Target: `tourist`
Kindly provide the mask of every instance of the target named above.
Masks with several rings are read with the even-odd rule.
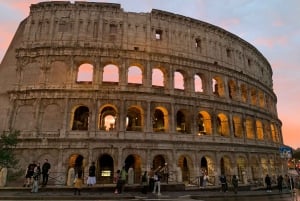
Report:
[[[76,167],[75,170],[74,189],[75,187],[74,191],[74,195],[76,195],[78,192],[78,195],[81,195],[82,181],[83,172],[82,167],[78,166],[80,167]]]
[[[155,194],[156,192],[157,189],[157,195],[161,195],[160,186],[161,175],[160,174],[157,170],[154,175],[154,187],[152,193]]]
[[[268,192],[272,192],[271,187],[271,179],[268,174],[267,174],[265,178],[266,188],[267,186],[266,191]]]
[[[220,177],[221,188],[221,192],[227,192],[227,180],[225,175],[223,173]]]
[[[235,175],[233,175],[232,180],[233,190],[236,195],[238,191],[238,177]]]
[[[96,171],[95,162],[92,162],[91,166],[89,168],[89,173],[87,181],[87,185],[90,186],[92,186],[96,184]]]
[[[39,164],[39,162],[37,166],[35,166],[34,171],[32,178],[33,179],[32,188],[31,192],[33,193],[37,193],[38,191],[39,185],[39,181],[41,172]]]
[[[48,159],[45,159],[45,160],[42,166],[42,185],[45,186],[47,185],[49,176],[49,171],[51,167],[50,162],[49,164]]]

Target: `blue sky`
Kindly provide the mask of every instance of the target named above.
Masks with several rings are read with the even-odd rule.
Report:
[[[100,2],[119,3],[124,10],[128,12],[151,12],[152,9],[159,9],[190,17],[216,25],[244,39],[256,47],[269,61],[273,69],[273,76],[274,90],[278,98],[277,108],[279,117],[283,123],[282,130],[285,144],[296,148],[300,148],[300,141],[298,137],[300,130],[300,126],[298,112],[300,113],[300,87],[299,83],[300,75],[300,71],[299,67],[300,61],[300,0],[111,0],[101,1],[93,0],[93,2]],[[0,59],[1,61],[13,36],[19,24],[29,13],[29,9],[30,5],[42,1],[32,0],[0,0]]]

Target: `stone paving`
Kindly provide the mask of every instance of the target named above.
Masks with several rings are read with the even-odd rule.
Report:
[[[182,200],[186,198],[192,198],[196,200],[201,200],[201,198],[224,197],[234,197],[245,196],[249,197],[254,196],[287,195],[288,197],[291,193],[287,188],[281,193],[274,189],[272,192],[267,192],[264,190],[242,190],[235,194],[231,191],[224,193],[219,191],[219,188],[201,189],[194,189],[179,191],[162,191],[160,196],[151,193],[143,194],[136,187],[136,190],[125,191],[124,193],[120,194],[114,194],[112,188],[87,187],[83,187],[80,196],[78,195],[75,196],[72,188],[68,187],[63,187],[49,186],[44,188],[40,188],[38,193],[31,193],[30,188],[14,187],[8,187],[0,188],[0,200],[83,200],[81,199],[88,200],[130,200],[134,199],[149,200],[153,199],[168,200],[168,199],[175,200]],[[299,195],[299,190],[295,190],[294,195]]]

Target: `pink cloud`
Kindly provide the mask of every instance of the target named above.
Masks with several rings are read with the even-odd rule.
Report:
[[[281,46],[287,45],[288,41],[288,38],[285,36],[279,36],[281,37],[276,37],[262,38],[258,38],[254,40],[254,44],[258,46],[264,46],[269,48],[273,48],[273,47],[278,45]]]

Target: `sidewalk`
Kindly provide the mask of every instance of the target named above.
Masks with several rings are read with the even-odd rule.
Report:
[[[73,188],[62,186],[48,186],[43,188],[40,188],[38,193],[31,193],[30,188],[20,187],[8,187],[0,188],[0,200],[82,200],[80,199],[91,200],[99,199],[104,200],[112,200],[149,199],[155,199],[159,198],[164,199],[176,199],[181,200],[185,198],[187,199],[191,198],[197,200],[201,200],[201,198],[222,197],[239,197],[244,196],[248,197],[259,196],[265,196],[278,195],[291,196],[291,192],[286,189],[280,194],[276,188],[271,192],[267,192],[264,190],[242,190],[235,194],[231,191],[224,193],[219,191],[219,188],[199,189],[188,190],[172,191],[162,191],[160,196],[155,195],[150,192],[146,194],[141,193],[137,185],[136,188],[126,189],[129,190],[121,194],[113,194],[113,186],[108,186],[103,189],[103,186],[85,187],[82,188],[81,195],[73,195]],[[297,189],[296,193],[299,195]]]

